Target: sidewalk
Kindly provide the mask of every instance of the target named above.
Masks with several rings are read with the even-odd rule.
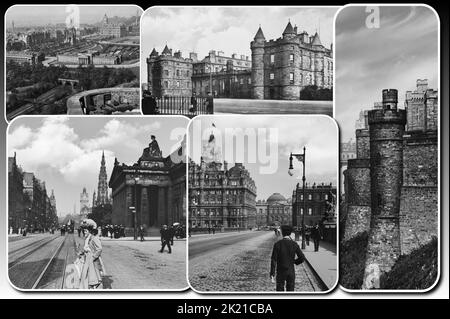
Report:
[[[113,238],[107,237],[102,237],[104,236],[100,237],[99,238],[103,241],[137,241],[135,242],[140,241],[140,237],[139,236],[137,240],[134,240],[134,238],[130,236],[128,237]],[[159,236],[151,236],[147,237],[144,237],[145,241],[161,241],[161,237]],[[182,238],[178,239],[174,238],[174,242],[177,241],[185,241],[186,239],[187,238]]]
[[[251,232],[253,231],[249,230],[243,230],[241,231],[234,231],[220,232],[210,233],[212,234],[206,233],[193,234],[189,237],[191,238],[204,237],[208,236],[209,237],[219,236],[230,235],[234,235],[242,233]]]
[[[319,251],[314,253],[314,244],[311,239],[309,246],[307,244],[305,249],[301,251],[304,253],[306,260],[329,289],[333,288],[335,286],[337,279],[337,262],[336,245],[331,244],[327,242],[321,241],[319,245]],[[301,248],[301,236],[299,242]]]

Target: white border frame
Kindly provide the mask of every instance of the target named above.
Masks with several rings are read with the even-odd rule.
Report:
[[[435,15],[437,24],[437,38],[438,44],[437,48],[438,68],[438,111],[438,138],[437,142],[438,150],[438,189],[437,193],[438,197],[438,227],[437,231],[438,237],[438,271],[435,283],[426,289],[418,290],[396,289],[373,289],[369,290],[365,289],[356,290],[352,289],[348,289],[344,287],[339,283],[339,288],[347,293],[364,294],[386,294],[407,293],[411,293],[415,294],[428,292],[434,289],[441,279],[441,237],[441,186],[441,113],[442,115],[441,106],[441,29],[441,22],[439,16],[433,7],[423,3],[395,4],[386,3],[382,4],[372,3],[350,3],[339,8],[334,17],[334,25],[335,29],[334,36],[334,42],[336,42],[336,21],[340,12],[349,7],[366,7],[370,6],[387,7],[423,7],[428,9]],[[333,98],[334,104],[336,108],[335,96],[336,88],[336,82],[334,82]],[[334,51],[333,56],[336,62],[336,45],[334,45],[333,50]],[[336,73],[334,70],[334,81],[336,80]]]
[[[4,37],[3,50],[4,56],[3,60],[4,70],[3,74],[4,80],[4,84],[3,88],[4,94],[4,101],[3,106],[4,118],[7,125],[9,125],[15,118],[23,116],[37,116],[42,114],[26,114],[17,116],[10,121],[9,122],[7,118],[6,101],[6,72],[7,74],[6,65],[6,31],[7,27],[6,22],[6,17],[9,10],[14,7],[66,7],[70,4],[14,4],[6,9],[4,16],[4,31],[3,35]],[[138,5],[134,4],[113,4],[109,5],[103,4],[77,4],[76,7],[93,7],[91,6],[100,7],[136,7],[137,10],[140,10],[139,25],[139,54],[140,52],[139,61],[139,77],[138,75],[139,83],[139,110],[142,116],[142,88],[140,75],[141,67],[141,55],[142,51],[141,40],[141,20],[145,10]],[[69,114],[49,114],[44,116],[69,116]],[[100,115],[103,116],[118,116],[118,117],[123,115]],[[82,116],[91,117],[96,115],[84,115]],[[79,92],[85,92],[87,90]],[[133,115],[127,115],[130,116],[135,116]]]
[[[325,295],[331,293],[339,285],[339,203],[339,196],[336,196],[336,215],[337,219],[336,228],[336,281],[332,287],[325,291],[296,291],[292,292],[264,291],[201,291],[194,288],[189,281],[189,249],[187,255],[187,262],[188,270],[186,274],[189,287],[196,293],[202,295],[267,295],[284,297],[288,295]],[[249,114],[245,115],[237,114],[224,114],[216,115],[213,114],[209,115],[198,115],[189,121],[188,130],[187,157],[190,158],[190,134],[191,126],[195,119],[202,117],[203,118],[217,118],[220,122],[220,118],[229,117],[246,117],[254,119],[256,117],[278,117],[301,118],[305,120],[316,117],[323,117],[330,120],[330,125],[334,124],[336,131],[336,149],[337,153],[336,166],[336,177],[337,184],[339,183],[339,146],[340,134],[338,125],[335,119],[327,115],[319,114]],[[188,226],[189,210],[189,205],[187,205],[187,224]],[[187,202],[189,197],[189,193],[187,193]],[[335,189],[338,191],[338,184]],[[189,246],[189,239],[188,242],[188,248]]]
[[[264,5],[257,5],[253,6],[245,5],[241,6],[233,5],[221,5],[203,6],[195,5],[191,6],[187,5],[176,5],[172,6],[156,5],[149,7],[142,13],[140,27],[141,25],[140,35],[141,39],[140,40],[141,48],[144,41],[143,37],[142,28],[142,21],[146,14],[150,15],[150,10],[154,8],[206,8],[210,9],[215,8],[290,8],[303,9],[314,8],[318,9],[329,8],[336,8],[335,16],[342,7],[341,5],[315,5],[317,6],[309,5],[305,6],[293,5],[276,6]],[[334,98],[335,86],[335,58],[334,51],[335,43],[334,45],[335,37],[335,28],[334,17],[332,28],[333,41],[331,44],[334,46],[332,51],[333,55],[332,62],[333,60],[333,92],[332,109],[333,119],[335,116],[335,102]],[[309,114],[279,113],[275,113],[271,114],[260,114],[263,115],[309,115]],[[142,69],[142,61],[144,57],[145,63],[146,64],[147,56],[144,55],[144,52],[141,52],[141,71]],[[233,115],[244,115],[248,114],[255,115],[261,115],[258,113],[248,113],[244,114],[240,113],[230,113]],[[318,113],[313,115],[327,115]],[[141,77],[141,89],[143,83]],[[147,65],[145,65],[146,70],[147,69]],[[225,114],[219,114],[222,115],[227,115]],[[148,73],[147,76],[148,79]],[[142,91],[141,94],[142,97]]]
[[[190,286],[188,280],[186,280],[187,287],[179,289],[155,289],[151,288],[147,289],[134,289],[130,288],[122,289],[103,289],[99,290],[85,289],[23,289],[15,286],[10,280],[8,271],[5,275],[11,287],[20,292],[29,293],[46,293],[50,292],[67,293],[75,292],[80,293],[94,293],[123,292],[183,292],[189,290]],[[96,118],[100,118],[106,121],[117,119],[138,119],[144,121],[163,119],[169,120],[172,118],[183,118],[186,122],[186,139],[188,139],[187,134],[190,121],[186,116],[174,116],[154,115],[148,119],[146,116],[138,115],[107,116],[97,115],[87,116],[81,115],[74,115],[68,116],[63,114],[61,115],[55,115],[50,117],[58,117],[71,119],[72,118],[80,118],[94,121]],[[8,174],[8,156],[9,136],[11,128],[16,121],[27,119],[38,121],[49,117],[45,115],[33,115],[29,116],[21,116],[14,118],[8,126],[6,132],[6,154],[5,173]],[[5,216],[6,226],[6,247],[5,251],[6,255],[5,262],[8,270],[9,251],[8,250],[9,245],[8,236],[8,219],[9,215],[8,210],[8,197],[9,181],[6,177],[6,197],[5,206],[6,210]],[[185,270],[186,278],[188,275],[188,243],[187,236],[186,234],[185,243],[185,255],[186,257]],[[188,164],[186,164],[186,193],[187,191],[188,179]],[[186,205],[188,201],[188,192],[186,194]],[[186,224],[188,220],[188,216],[186,211]]]

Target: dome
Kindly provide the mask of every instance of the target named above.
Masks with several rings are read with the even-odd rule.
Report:
[[[267,203],[270,205],[272,204],[281,203],[286,204],[287,202],[286,198],[282,195],[279,193],[274,193],[267,199]]]

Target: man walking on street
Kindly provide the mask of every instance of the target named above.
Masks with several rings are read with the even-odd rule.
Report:
[[[322,233],[318,224],[316,223],[314,227],[312,228],[311,233],[311,238],[313,239],[314,245],[314,250],[316,253],[319,249],[319,244],[321,239],[323,239]]]
[[[301,264],[305,258],[298,244],[290,238],[292,230],[291,226],[286,225],[281,226],[281,231],[283,238],[274,244],[272,253],[270,275],[273,281],[276,272],[276,291],[287,291],[294,291],[295,285],[295,271],[294,264],[297,265]],[[296,254],[298,258],[295,258]]]
[[[158,251],[161,253],[162,253],[166,245],[167,245],[170,254],[171,252],[170,237],[170,233],[168,229],[167,225],[163,225],[162,229],[161,230],[161,241],[162,245],[161,250]]]
[[[143,225],[141,225],[139,229],[140,240],[142,243],[145,239],[144,237],[145,229]]]

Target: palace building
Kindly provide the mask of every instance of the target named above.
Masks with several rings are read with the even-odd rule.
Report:
[[[333,63],[332,48],[328,49],[323,46],[317,32],[311,37],[304,31],[299,33],[296,26],[294,28],[289,21],[280,39],[266,41],[261,26],[257,32],[254,39],[250,44],[252,56],[234,54],[227,56],[221,51],[211,50],[205,58],[199,60],[196,52],[191,52],[188,58],[183,58],[180,50],[172,54],[172,50],[166,45],[160,55],[154,47],[147,61],[148,87],[155,97],[173,96],[190,96],[194,92],[200,96],[205,96],[210,92],[214,97],[225,98],[300,100],[300,92],[305,86],[315,85],[319,88],[333,88]]]

